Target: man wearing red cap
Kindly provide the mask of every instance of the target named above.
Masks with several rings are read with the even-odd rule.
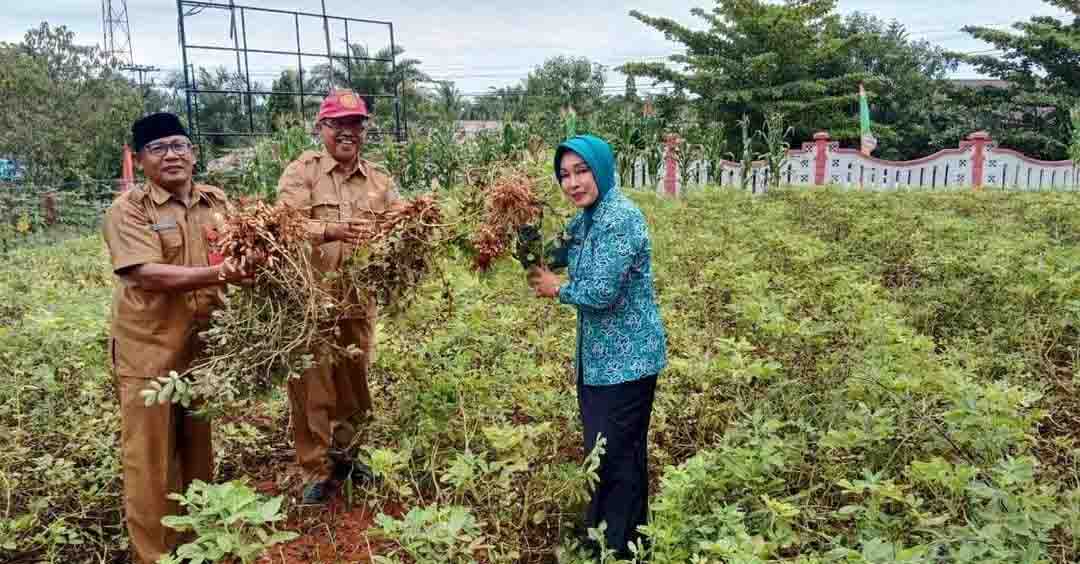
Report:
[[[279,200],[289,206],[307,211],[312,220],[308,229],[316,246],[311,262],[321,273],[337,271],[359,241],[360,230],[344,221],[361,217],[364,211],[384,211],[398,199],[393,180],[386,171],[359,157],[365,140],[370,115],[366,101],[350,90],[335,90],[323,102],[315,124],[325,148],[321,151],[307,151],[287,167],[279,181]],[[334,363],[328,358],[316,358],[316,364],[299,379],[290,380],[289,389],[297,460],[305,475],[303,504],[323,504],[329,498],[335,484],[350,475],[367,478],[370,472],[354,463],[348,453],[355,440],[357,428],[371,408],[368,375],[375,338],[376,309],[373,300],[362,300],[340,325],[342,346],[356,345],[361,353],[352,358]]]

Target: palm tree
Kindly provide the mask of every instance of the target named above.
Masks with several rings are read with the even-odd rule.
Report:
[[[437,87],[435,91],[435,98],[437,107],[446,119],[455,120],[460,118],[463,108],[463,101],[461,92],[452,81],[442,81],[437,83]]]
[[[312,72],[322,90],[328,90],[331,82],[337,86],[346,86],[362,95],[399,95],[405,110],[405,118],[411,122],[418,118],[417,108],[422,104],[423,94],[419,85],[431,80],[420,68],[421,60],[401,57],[406,50],[398,44],[392,52],[389,47],[381,49],[372,54],[366,46],[354,43],[347,46],[349,61],[335,60],[332,71],[329,64],[317,65]],[[376,101],[376,115],[385,118],[393,117],[392,107],[385,97]]]
[[[323,81],[320,77],[307,74],[304,78],[302,91],[312,95],[303,97],[303,107],[300,106],[300,97],[294,93],[301,91],[298,71],[291,69],[286,69],[273,81],[271,90],[276,93],[271,95],[267,103],[267,111],[271,129],[275,127],[275,123],[280,115],[294,114],[309,118],[315,115],[321,102],[321,93],[324,89]]]

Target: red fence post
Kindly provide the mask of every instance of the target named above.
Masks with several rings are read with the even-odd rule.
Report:
[[[825,182],[827,166],[827,147],[830,137],[828,133],[823,131],[814,134],[815,148],[815,167],[814,184],[821,187]]]
[[[985,131],[978,131],[969,135],[967,139],[974,145],[973,169],[972,174],[972,184],[975,191],[981,191],[984,177],[985,150],[987,144],[991,138],[989,133]]]
[[[671,196],[678,196],[678,162],[675,155],[679,141],[679,137],[675,134],[667,134],[665,137],[665,167],[664,190],[665,194]]]
[[[130,147],[126,143],[123,148],[122,163],[122,178],[121,191],[125,191],[131,188],[134,184],[134,176],[133,155]]]

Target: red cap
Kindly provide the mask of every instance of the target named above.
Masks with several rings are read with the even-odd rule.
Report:
[[[318,120],[353,116],[358,116],[369,117],[368,109],[364,100],[354,92],[350,90],[334,90],[323,101],[317,117]]]

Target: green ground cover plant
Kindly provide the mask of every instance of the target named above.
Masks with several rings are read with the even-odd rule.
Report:
[[[710,188],[679,201],[633,193],[648,218],[653,238],[657,291],[670,339],[670,366],[660,379],[650,440],[654,479],[649,544],[638,553],[656,563],[1074,562],[1080,557],[1080,474],[1076,394],[1080,371],[1080,199],[1071,194],[972,193],[863,193],[822,190],[779,190],[762,197]],[[572,310],[533,297],[516,262],[504,261],[479,274],[454,250],[445,263],[445,280],[432,280],[411,308],[381,322],[372,385],[376,406],[361,455],[381,478],[375,485],[350,491],[351,502],[373,511],[386,562],[549,562],[557,552],[564,563],[585,561],[570,539],[594,471],[582,452],[572,371],[574,322]],[[101,239],[91,235],[48,246],[17,248],[0,267],[0,561],[123,562],[116,405],[105,359],[110,279]],[[269,480],[267,458],[287,458],[287,408],[278,397],[220,422],[218,436],[219,479]],[[282,512],[296,513],[287,496]]]

